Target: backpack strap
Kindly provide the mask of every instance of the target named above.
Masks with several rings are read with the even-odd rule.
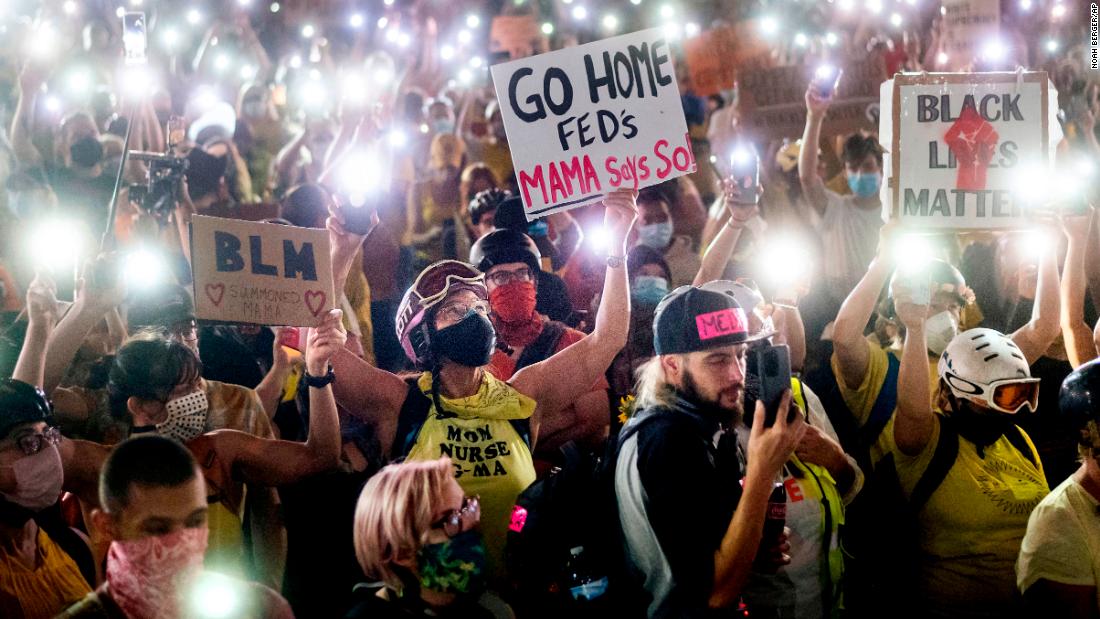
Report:
[[[547,321],[538,337],[529,345],[525,347],[517,360],[515,368],[516,372],[528,366],[542,361],[552,356],[566,329],[565,325],[556,321]]]
[[[959,436],[951,424],[944,416],[936,415],[940,425],[939,439],[930,463],[918,481],[909,499],[909,508],[914,515],[919,513],[934,492],[942,483],[953,466],[957,458],[959,446]]]
[[[390,457],[391,461],[400,461],[408,455],[416,444],[419,435],[431,411],[432,405],[431,399],[422,392],[417,384],[418,378],[407,379],[408,389],[406,396],[399,413],[397,429],[392,450]],[[529,449],[531,445],[531,433],[530,418],[508,420],[510,424]]]
[[[407,456],[415,444],[432,406],[431,400],[420,391],[416,378],[406,380],[408,387],[407,393],[399,413],[398,423],[391,455],[391,461],[397,461]]]
[[[900,367],[900,362],[896,356],[887,352],[887,371],[880,391],[872,407],[867,421],[859,431],[859,438],[861,445],[868,448],[875,443],[892,417],[897,404],[897,380]]]

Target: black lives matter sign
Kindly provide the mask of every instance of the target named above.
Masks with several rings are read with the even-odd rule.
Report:
[[[1049,88],[1046,73],[1031,73],[939,74],[900,74],[884,90],[884,105],[893,111],[880,125],[891,146],[888,168],[894,213],[909,227],[936,229],[995,229],[1021,226],[1028,205],[1022,197],[1020,179],[1050,166],[1053,149],[1050,143]]]

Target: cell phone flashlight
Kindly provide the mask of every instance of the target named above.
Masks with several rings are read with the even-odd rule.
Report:
[[[915,267],[903,270],[899,273],[899,282],[901,286],[906,292],[908,297],[908,301],[916,305],[926,305],[930,303],[931,297],[931,283],[930,274],[926,268],[920,267]]]
[[[753,356],[758,374],[760,387],[759,392],[759,401],[763,403],[765,408],[765,426],[770,427],[775,423],[783,393],[791,387],[791,376],[790,353],[787,345],[763,345],[752,349],[748,352]],[[792,421],[798,409],[792,405],[788,414],[788,422]]]
[[[839,83],[843,71],[831,65],[823,64],[816,69],[811,83],[814,91],[817,96],[823,99],[831,99],[836,93]]]
[[[147,41],[146,22],[145,14],[141,12],[125,12],[123,16],[123,34],[124,56],[126,64],[144,64],[146,60]]]
[[[730,157],[730,180],[737,186],[738,194],[736,202],[742,204],[759,204],[760,196],[758,191],[760,170],[760,161],[755,149],[748,145],[742,145],[735,148]]]

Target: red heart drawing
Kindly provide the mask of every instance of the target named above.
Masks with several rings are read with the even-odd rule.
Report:
[[[205,289],[205,293],[213,304],[217,307],[219,306],[223,298],[225,290],[225,284],[206,284]]]
[[[305,302],[308,309],[315,317],[324,311],[325,308],[326,296],[323,291],[307,291],[305,294]]]

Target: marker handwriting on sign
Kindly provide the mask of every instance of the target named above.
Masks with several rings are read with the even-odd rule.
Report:
[[[746,332],[746,319],[743,309],[725,309],[696,316],[696,324],[699,340],[706,340],[728,335]]]
[[[294,242],[285,238],[282,242],[283,256],[283,278],[288,279],[301,279],[305,281],[318,281],[313,244],[309,242],[302,242],[300,249],[295,247]],[[242,253],[242,240],[233,234],[223,231],[215,231],[214,235],[216,271],[227,273],[241,271],[246,268],[246,261]],[[277,265],[263,263],[263,241],[260,235],[252,235],[248,237],[249,247],[249,264],[252,274],[279,277],[279,271]]]
[[[543,204],[560,203],[576,196],[605,191],[596,167],[588,154],[574,156],[566,161],[551,161],[545,165],[538,164],[531,170],[517,169],[520,190],[526,204],[532,204],[532,190],[539,190]],[[609,177],[607,183],[612,189],[622,187],[637,187],[639,183],[654,177],[659,180],[665,180],[676,172],[695,171],[696,164],[690,145],[690,136],[684,135],[684,144],[675,146],[665,139],[658,140],[653,146],[651,153],[654,159],[652,168],[648,154],[621,160],[613,156],[605,159],[603,167]]]
[[[968,94],[963,97],[963,101],[956,114],[952,115],[952,103],[950,94],[944,94],[939,96],[923,94],[917,96],[917,123],[934,122],[951,123],[960,119],[968,109],[972,110],[983,119],[990,122],[1025,121],[1019,106],[1021,95],[999,94],[987,94],[976,100],[974,95]]]
[[[663,38],[649,43],[626,46],[625,50],[613,52],[604,51],[596,61],[591,53],[584,56],[588,98],[593,105],[605,99],[657,97],[661,86],[667,86],[673,82],[671,71],[667,69],[670,62],[667,43]],[[526,123],[534,123],[547,118],[548,112],[559,117],[565,117],[572,108],[576,89],[566,71],[558,67],[549,67],[541,77],[541,84],[531,68],[525,67],[512,74],[508,84],[508,98],[511,109],[518,118]],[[571,149],[570,137],[576,136],[576,146],[586,147],[598,139],[607,144],[620,135],[625,139],[632,139],[637,133],[634,116],[622,111],[618,113],[601,109],[593,119],[590,113],[565,118],[558,123],[558,135],[563,151]]]

